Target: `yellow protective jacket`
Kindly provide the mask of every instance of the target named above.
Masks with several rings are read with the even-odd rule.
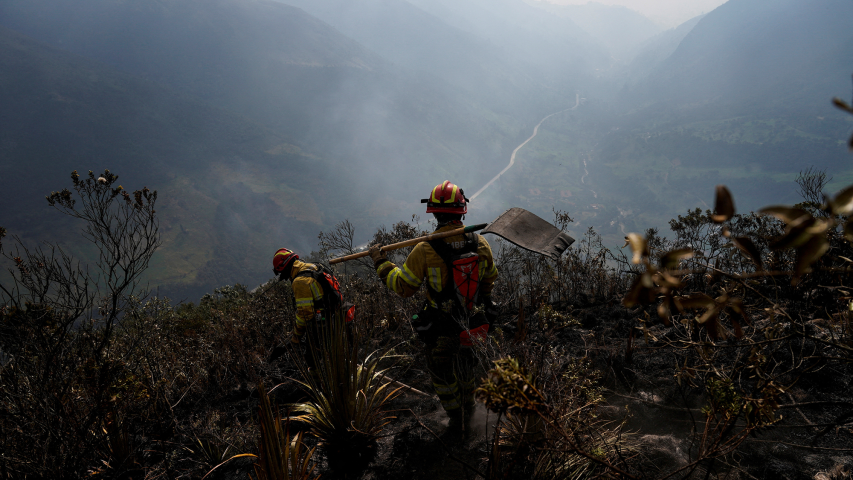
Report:
[[[385,283],[387,287],[403,297],[411,297],[425,281],[433,291],[441,292],[448,281],[449,273],[445,262],[427,242],[420,242],[413,249],[403,264],[402,268],[389,261],[381,263],[377,268],[377,274]],[[479,294],[481,299],[490,295],[498,273],[489,244],[484,237],[478,235],[479,242],[477,251],[479,258],[479,273],[480,277]],[[437,240],[459,246],[466,241],[463,234]],[[436,230],[437,233],[460,228],[464,226],[460,223],[447,225]],[[431,296],[428,288],[427,295],[432,306],[438,308],[436,301]]]
[[[323,288],[314,278],[307,276],[297,277],[298,274],[306,270],[318,270],[314,264],[306,263],[296,259],[291,270],[292,290],[295,298],[296,314],[296,324],[294,333],[297,337],[301,337],[306,331],[308,322],[314,317],[316,310],[322,308]]]

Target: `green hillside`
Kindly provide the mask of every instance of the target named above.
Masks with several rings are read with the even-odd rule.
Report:
[[[714,184],[726,184],[737,193],[740,209],[755,209],[774,201],[798,201],[792,181],[799,171],[812,167],[825,170],[836,179],[828,188],[838,188],[853,176],[844,142],[853,126],[849,118],[831,105],[831,97],[848,95],[853,67],[853,36],[843,20],[853,15],[853,3],[836,0],[823,0],[815,2],[732,0],[700,19],[670,56],[647,76],[624,88],[606,128],[596,128],[597,144],[589,150],[590,178],[614,205],[637,205],[645,218],[637,228],[664,227],[665,219],[693,207],[710,208]]]
[[[4,160],[0,166],[0,204],[4,205],[1,225],[30,240],[58,240],[74,249],[81,245],[77,238],[64,236],[67,228],[77,230],[49,210],[43,196],[68,185],[70,171],[111,169],[134,187],[148,186],[160,192],[159,212],[164,241],[149,278],[156,285],[176,283],[202,292],[217,285],[236,281],[249,282],[266,273],[266,256],[282,241],[307,250],[317,232],[328,225],[321,199],[336,201],[335,177],[322,167],[320,158],[305,153],[266,128],[159,86],[115,71],[101,64],[47,47],[7,29],[0,29],[0,97],[5,108],[0,111],[0,144]],[[308,172],[310,183],[293,175],[292,171]],[[359,204],[345,203],[344,213],[357,209]]]

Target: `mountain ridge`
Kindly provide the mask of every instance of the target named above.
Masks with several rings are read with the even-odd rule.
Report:
[[[731,0],[704,16],[683,39],[673,53],[647,81],[645,89],[656,99],[671,97],[676,101],[706,99],[722,95],[730,97],[726,102],[735,102],[749,98],[758,98],[769,102],[774,96],[797,95],[804,101],[819,100],[812,92],[840,89],[847,80],[853,55],[853,36],[843,19],[853,17],[853,4],[842,0],[817,0],[805,3],[794,0]]]
[[[531,92],[541,93],[545,87],[524,71],[524,66],[509,61],[496,46],[477,36],[450,25],[433,15],[404,0],[277,0],[304,10],[391,61],[408,69],[437,77],[464,91],[469,96],[497,111],[525,114],[530,104],[537,101]]]

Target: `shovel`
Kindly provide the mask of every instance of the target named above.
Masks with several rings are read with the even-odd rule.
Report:
[[[429,241],[482,230],[482,234],[495,234],[524,249],[547,256],[555,260],[573,243],[574,239],[545,220],[528,211],[521,208],[512,208],[501,214],[493,223],[473,225],[449,231],[437,233],[393,244],[382,246],[381,250],[385,252],[411,246],[424,241]],[[332,259],[328,263],[334,264],[368,256],[369,252],[366,251]]]

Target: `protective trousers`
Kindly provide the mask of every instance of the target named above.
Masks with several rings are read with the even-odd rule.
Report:
[[[462,417],[464,411],[469,411],[474,405],[474,399],[473,392],[476,387],[476,362],[471,348],[461,346],[458,337],[439,336],[435,343],[426,344],[425,354],[433,385],[444,409],[451,418],[455,416]]]

